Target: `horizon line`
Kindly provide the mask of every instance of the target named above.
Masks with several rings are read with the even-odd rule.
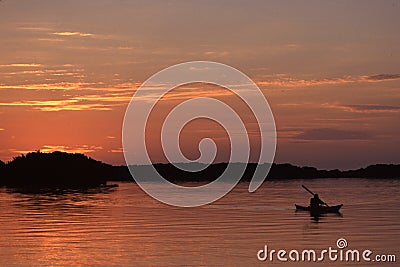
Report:
[[[61,151],[58,150],[50,152],[42,152],[40,150],[32,151],[26,153],[22,153],[19,155],[14,157],[10,160],[6,162],[0,160],[2,163],[7,164],[11,162],[16,158],[27,155],[33,153],[49,154],[56,153],[63,153],[73,155],[83,155],[89,158],[111,166],[116,167],[120,167],[139,166],[147,166],[162,165],[166,165],[171,164],[169,165],[198,164],[204,165],[231,164],[256,164],[261,165],[265,164],[278,165],[289,165],[302,168],[313,168],[319,171],[332,171],[336,170],[341,171],[348,171],[355,170],[364,169],[370,166],[383,165],[400,165],[400,163],[369,163],[363,167],[347,169],[333,168],[334,169],[318,168],[314,166],[304,165],[298,165],[293,163],[287,162],[282,163],[274,162],[270,163],[264,162],[266,163],[252,162],[215,162],[211,163],[193,162],[158,162],[150,164],[136,164],[126,165],[128,164],[117,165],[111,164],[94,158],[86,154],[77,152],[73,152]]]

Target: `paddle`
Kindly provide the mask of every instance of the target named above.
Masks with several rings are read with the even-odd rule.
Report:
[[[314,196],[315,194],[309,189],[304,185],[301,186],[307,191]],[[323,203],[324,204],[328,207],[330,206],[328,204],[321,200]]]

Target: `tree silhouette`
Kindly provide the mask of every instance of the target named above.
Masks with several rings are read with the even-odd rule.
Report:
[[[78,185],[96,185],[105,183],[111,166],[88,157],[82,154],[74,154],[62,152],[42,153],[38,151],[16,157],[11,161],[7,163],[3,169],[1,180],[2,184],[13,185],[42,186],[65,185],[69,186]]]

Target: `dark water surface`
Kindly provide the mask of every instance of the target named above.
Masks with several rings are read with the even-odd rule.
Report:
[[[178,208],[159,203],[148,196],[133,183],[120,183],[118,188],[47,192],[33,194],[0,188],[0,266],[67,266],[76,265],[121,266],[284,266],[276,259],[263,262],[257,260],[257,252],[266,245],[271,249],[299,250],[308,249],[322,250],[331,247],[336,248],[336,239],[345,238],[348,243],[347,249],[372,250],[374,254],[396,254],[397,263],[365,262],[332,262],[326,257],[324,262],[309,262],[285,263],[292,266],[398,266],[400,259],[400,180],[330,179],[304,180],[265,182],[256,193],[247,193],[248,184],[242,183],[232,192],[222,199],[210,205],[197,208]],[[330,215],[322,217],[317,221],[306,212],[295,212],[293,203],[308,204],[310,195],[301,188],[301,184],[305,184],[320,194],[321,198],[331,204],[343,203],[342,216]]]

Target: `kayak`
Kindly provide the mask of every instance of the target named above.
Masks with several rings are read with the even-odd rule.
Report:
[[[297,211],[308,211],[311,213],[317,213],[321,214],[326,213],[339,213],[340,208],[344,205],[340,204],[342,205],[330,206],[320,206],[317,208],[310,208],[310,206],[303,206],[295,204],[296,210]]]

